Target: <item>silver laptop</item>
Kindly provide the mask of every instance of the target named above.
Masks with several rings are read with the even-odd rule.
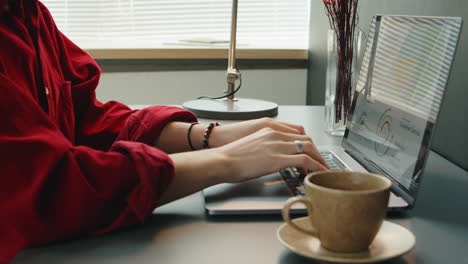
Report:
[[[349,120],[341,146],[319,146],[322,155],[329,164],[331,169],[358,171],[367,171],[386,176],[393,182],[392,193],[388,206],[389,210],[406,210],[414,206],[423,170],[430,148],[430,143],[454,57],[462,25],[462,19],[457,17],[420,17],[410,16],[376,15],[372,21],[353,98],[353,102]],[[221,184],[203,190],[206,212],[210,215],[253,214],[279,214],[286,199],[292,196],[304,194],[303,176],[294,168],[287,168],[279,172],[240,184]],[[297,207],[291,211],[297,213],[305,213],[305,208]]]

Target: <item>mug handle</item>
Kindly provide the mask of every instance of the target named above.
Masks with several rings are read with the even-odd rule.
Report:
[[[308,200],[304,197],[299,196],[295,196],[288,199],[283,207],[282,212],[282,216],[284,220],[284,221],[295,229],[302,232],[306,233],[310,235],[318,237],[318,231],[317,229],[313,227],[310,229],[306,229],[299,226],[291,220],[290,215],[290,210],[292,205],[296,203],[302,203],[307,207],[309,218],[312,212],[312,205],[309,200]]]

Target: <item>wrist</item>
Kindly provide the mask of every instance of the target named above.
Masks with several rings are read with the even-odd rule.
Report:
[[[226,143],[223,143],[223,135],[225,131],[225,130],[222,125],[218,126],[217,126],[212,129],[211,134],[209,138],[209,145],[211,148],[215,148],[223,146]]]
[[[211,172],[209,173],[214,180],[215,184],[224,183],[228,182],[228,177],[235,175],[233,170],[232,163],[228,158],[224,152],[217,148],[209,149],[203,150],[206,154],[210,164],[209,169]]]
[[[191,183],[199,189],[202,189],[217,184],[226,182],[229,175],[232,175],[227,157],[223,152],[216,149],[207,149],[194,152],[183,152],[169,155],[172,160],[173,160],[175,168],[175,174],[178,179],[183,178],[190,179]]]
[[[174,172],[175,174],[170,184],[160,197],[158,205],[162,205],[194,193],[204,189],[204,188],[225,182],[227,178],[230,174],[226,171],[224,167],[228,163],[225,155],[220,155],[218,148],[209,150],[202,150],[198,152],[183,152],[169,155],[173,162],[175,171]]]
[[[203,135],[205,131],[206,127],[205,125],[197,124],[193,126],[189,136],[190,136],[192,145],[195,150],[199,150],[203,149]]]
[[[210,139],[212,132],[216,126],[217,127],[221,125],[217,122],[213,123],[210,123],[207,127],[204,133],[203,138],[203,148],[205,149],[209,149],[209,148],[214,145],[210,145],[211,141]]]
[[[194,126],[199,124],[198,122],[194,122],[190,124],[187,132],[187,140],[189,147],[192,151],[196,150],[196,149],[193,144],[192,139],[191,140],[192,133],[191,133]]]
[[[218,141],[218,131],[220,127],[219,123],[211,123],[207,126],[198,124],[193,125],[189,135],[192,145],[195,150],[200,150],[210,148],[215,148],[221,146]]]

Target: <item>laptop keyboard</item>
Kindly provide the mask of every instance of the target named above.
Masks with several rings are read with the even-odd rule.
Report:
[[[282,170],[280,170],[280,173],[284,181],[291,192],[295,195],[304,195],[304,191],[303,182],[305,175],[301,173],[295,168],[286,168]]]
[[[346,166],[337,158],[336,158],[334,154],[328,151],[322,151],[324,152],[320,152],[321,156],[323,157],[330,169],[331,170],[347,170]]]
[[[287,186],[294,195],[304,195],[305,193],[303,183],[304,179],[306,175],[301,172],[295,168],[286,168],[279,171],[283,179]],[[342,163],[330,152],[319,152],[329,166],[330,170],[347,170],[346,166]]]

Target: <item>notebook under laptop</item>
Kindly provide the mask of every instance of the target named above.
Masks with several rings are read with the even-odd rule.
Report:
[[[371,172],[386,176],[393,182],[391,197],[389,203],[389,210],[399,210],[413,208],[420,184],[422,173],[430,148],[429,147],[452,64],[462,25],[462,19],[457,17],[428,17],[376,15],[372,21],[354,95],[349,120],[341,146],[318,146],[322,154],[333,169]],[[280,213],[286,199],[294,195],[303,195],[302,180],[304,176],[299,174],[295,168],[289,168],[276,173],[240,184],[220,184],[204,190],[205,208],[209,215],[242,214],[272,214]],[[292,212],[301,213],[305,212],[305,208],[295,207]]]

